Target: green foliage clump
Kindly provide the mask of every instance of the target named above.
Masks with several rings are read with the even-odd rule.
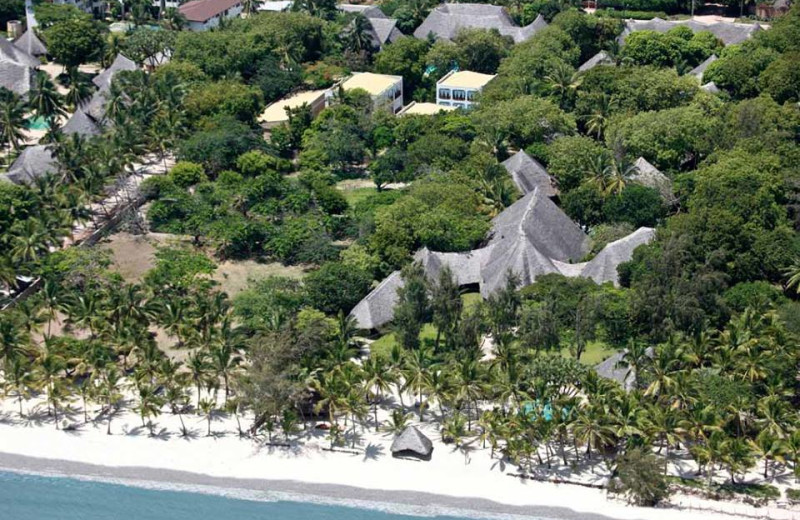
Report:
[[[176,186],[182,188],[186,188],[208,180],[202,165],[190,162],[180,161],[175,164],[169,173],[168,179]],[[161,186],[155,186],[156,182],[149,185],[161,191],[164,187],[162,181]]]
[[[665,500],[670,496],[669,485],[662,471],[662,463],[657,456],[640,448],[635,448],[618,457],[615,472],[615,477],[609,487],[610,491],[625,496],[629,502],[639,506],[652,507]]]
[[[310,273],[304,280],[304,286],[308,304],[328,314],[347,313],[366,295],[370,288],[372,279],[368,272],[340,262],[327,262],[317,270]]]

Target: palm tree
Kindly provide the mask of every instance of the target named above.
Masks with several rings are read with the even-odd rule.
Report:
[[[477,361],[468,357],[464,357],[457,362],[457,376],[455,382],[455,396],[458,401],[466,404],[466,414],[468,423],[467,430],[472,431],[472,415],[473,405],[477,406],[477,402],[483,395],[483,390],[481,380],[481,374],[479,370],[479,365]]]
[[[14,93],[0,102],[0,138],[10,147],[6,158],[8,159],[11,150],[17,151],[20,145],[20,141],[24,139],[23,129],[25,126],[25,105],[21,98]]]
[[[214,401],[210,399],[203,399],[199,401],[199,408],[205,417],[207,421],[207,436],[212,436],[211,427],[211,422],[214,414],[216,410],[216,405]]]
[[[58,92],[49,75],[43,72],[39,72],[36,77],[36,81],[34,87],[30,93],[29,106],[37,117],[48,120],[56,118],[65,113],[63,106],[63,98]]]
[[[208,374],[210,367],[208,360],[207,355],[204,351],[200,350],[190,354],[187,359],[187,363],[186,364],[189,369],[191,376],[191,378],[197,390],[197,400],[198,406],[201,399],[201,389],[206,383],[208,379]]]
[[[792,264],[784,271],[784,275],[786,278],[786,284],[785,286],[787,290],[794,288],[797,294],[800,294],[800,257],[797,257]]]
[[[30,390],[36,382],[33,374],[30,369],[30,363],[26,358],[19,356],[7,358],[4,367],[4,378],[5,394],[13,393],[17,398],[19,406],[19,416],[24,418],[23,405],[23,401],[27,399],[30,395]]]
[[[375,51],[371,27],[370,23],[365,16],[361,14],[357,14],[352,22],[345,31],[345,48],[355,54],[359,54],[364,53],[368,55]]]
[[[581,85],[583,78],[572,67],[565,63],[561,62],[545,78],[551,93],[558,101],[560,107],[566,110],[569,106],[576,90]]]
[[[66,94],[66,102],[76,109],[83,105],[88,100],[91,95],[92,91],[91,83],[86,79],[84,74],[80,72],[77,67],[69,67],[67,70],[68,84],[68,90]]]
[[[384,428],[385,431],[392,434],[398,435],[404,431],[408,424],[411,415],[410,413],[406,413],[401,409],[393,409],[391,413],[390,418],[387,424]]]
[[[429,368],[430,361],[426,348],[420,347],[407,353],[402,371],[404,382],[403,390],[410,390],[413,396],[415,393],[419,398],[419,420],[423,421],[424,408],[426,404],[423,399],[423,392],[425,388],[429,386],[429,379],[430,375]]]
[[[630,178],[636,172],[636,166],[626,161],[624,158],[616,158],[610,161],[606,167],[607,169],[606,175],[607,181],[606,193],[617,195],[621,194]]]
[[[166,11],[165,16],[161,19],[161,23],[168,29],[172,31],[179,31],[185,27],[187,23],[186,17],[179,10],[174,7],[168,7]]]
[[[104,401],[106,406],[104,412],[108,415],[107,426],[107,435],[111,435],[111,423],[116,412],[118,410],[123,397],[119,387],[121,377],[117,368],[111,363],[103,373],[103,382],[99,389],[99,397]]]
[[[244,11],[248,16],[257,11],[263,0],[244,0],[243,5]]]
[[[363,364],[363,371],[365,380],[364,384],[371,396],[373,406],[373,410],[375,429],[377,431],[379,423],[377,413],[379,404],[382,399],[384,393],[388,391],[393,380],[386,361],[380,356],[373,355]]]
[[[764,469],[763,478],[768,480],[768,472],[770,464],[774,461],[785,462],[784,454],[786,453],[786,445],[781,439],[773,435],[767,430],[761,430],[754,440],[750,440],[750,446],[757,455],[763,459],[764,463]]]
[[[210,353],[211,366],[218,377],[222,377],[224,382],[225,396],[225,403],[230,395],[229,381],[231,374],[242,362],[242,358],[238,355],[237,350],[238,341],[236,331],[230,328],[227,319],[220,332],[220,336],[219,344],[211,348]]]
[[[594,108],[591,113],[586,116],[586,130],[589,135],[594,134],[597,139],[601,139],[608,125],[612,110],[612,98],[605,93],[599,98],[599,102]]]
[[[587,449],[586,452],[587,458],[591,459],[593,446],[597,452],[604,446],[610,444],[613,436],[608,427],[602,424],[601,419],[602,415],[596,406],[587,406],[579,410],[575,421],[572,425],[572,432],[577,443],[586,445]]]
[[[143,427],[148,426],[150,436],[154,436],[154,425],[152,421],[145,421],[149,418],[154,418],[160,415],[161,409],[163,402],[162,398],[157,394],[154,387],[148,384],[143,384],[138,386],[137,391],[138,404],[134,408],[140,416]]]

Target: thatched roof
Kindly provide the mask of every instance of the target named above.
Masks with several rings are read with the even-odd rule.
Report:
[[[393,319],[394,313],[394,308],[397,302],[397,290],[403,286],[403,282],[400,271],[394,271],[354,307],[350,314],[355,320],[359,328],[366,329],[376,329],[388,323]]]
[[[0,86],[7,89],[24,98],[26,98],[30,90],[35,85],[37,70],[26,65],[10,61],[0,59]]]
[[[397,20],[388,18],[367,18],[372,28],[373,36],[379,47],[383,46],[385,44],[394,42],[403,36],[403,35],[396,27]]]
[[[378,6],[372,5],[350,4],[337,4],[337,9],[343,12],[361,14],[368,18],[389,18]]]
[[[27,184],[49,172],[53,173],[57,171],[57,162],[52,153],[45,145],[36,145],[25,148],[12,164],[4,175],[6,179],[16,184]]]
[[[11,62],[16,64],[34,68],[40,67],[41,63],[38,59],[21,48],[16,46],[11,42],[4,38],[0,38],[0,62]]]
[[[640,156],[634,164],[635,173],[631,176],[631,180],[636,183],[658,190],[663,199],[670,204],[674,203],[676,199],[672,187],[672,181],[644,158]]]
[[[46,55],[47,53],[47,49],[43,43],[38,37],[33,30],[29,28],[18,38],[14,41],[14,45],[29,55],[36,57]]]
[[[749,38],[755,33],[763,29],[758,23],[752,24],[748,24],[728,22],[719,22],[708,24],[702,23],[695,20],[671,21],[667,21],[659,18],[655,18],[651,20],[627,20],[625,28],[620,37],[620,41],[624,41],[625,37],[632,32],[644,30],[649,30],[664,33],[677,26],[685,26],[690,28],[694,32],[707,31],[712,33],[726,45],[741,43]]]
[[[570,219],[547,195],[544,190],[536,189],[508,207],[494,219],[490,244],[515,240],[522,235],[545,256],[561,261],[578,260],[587,252],[587,237],[577,224]]]
[[[77,134],[89,137],[99,135],[102,131],[101,125],[80,108],[78,108],[75,112],[61,129],[64,134]]]
[[[618,274],[617,269],[620,264],[631,260],[634,250],[641,245],[649,243],[655,236],[654,228],[641,227],[634,232],[605,246],[591,261],[587,262],[581,272],[580,276],[594,280],[598,284],[610,282],[618,286]]]
[[[634,379],[631,371],[628,367],[620,366],[623,357],[626,352],[622,351],[614,354],[602,362],[594,366],[595,372],[602,377],[608,379],[618,382],[625,390],[630,391],[633,387],[633,383]]]
[[[585,72],[590,70],[600,65],[615,65],[614,59],[605,51],[600,51],[581,65],[578,69],[578,72]]]
[[[111,83],[115,74],[121,71],[133,71],[138,69],[137,64],[120,53],[116,57],[111,65],[92,80],[95,85],[101,90],[110,88]]]
[[[432,441],[428,438],[414,426],[408,426],[394,440],[391,447],[392,456],[411,456],[426,460],[430,460],[433,449]]]
[[[458,3],[444,3],[433,9],[423,22],[414,32],[414,36],[420,39],[425,39],[432,33],[437,39],[452,40],[460,29],[467,28],[497,29],[503,35],[512,37],[515,43],[523,42],[548,25],[544,18],[540,15],[530,24],[524,27],[517,26],[503,7],[484,4]]]
[[[702,82],[703,75],[708,66],[712,63],[718,60],[717,54],[713,54],[705,60],[700,64],[689,72],[688,74],[697,78]]]
[[[438,280],[443,267],[448,266],[459,285],[471,285],[480,283],[481,277],[481,269],[488,257],[491,246],[462,253],[449,253],[433,252],[426,248],[420,250],[414,255],[414,259],[422,265],[428,280],[434,282]]]
[[[700,88],[705,91],[714,94],[716,94],[720,92],[720,90],[714,82],[710,82],[701,86]]]
[[[541,189],[548,197],[552,197],[556,195],[555,182],[543,166],[536,159],[532,158],[524,151],[520,151],[502,163],[511,176],[515,184],[522,194],[525,195],[537,188]]]

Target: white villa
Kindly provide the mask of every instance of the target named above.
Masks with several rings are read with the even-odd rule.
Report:
[[[263,128],[268,130],[288,121],[287,108],[292,109],[307,104],[311,110],[312,117],[316,117],[326,106],[326,97],[328,90],[323,89],[296,93],[275,102],[266,107],[257,120]]]
[[[403,76],[388,75],[365,72],[356,72],[335,86],[331,91],[330,97],[340,86],[345,92],[357,89],[362,89],[369,93],[376,109],[386,109],[397,115],[403,107]]]
[[[405,106],[397,115],[399,116],[408,115],[434,115],[443,112],[455,110],[457,107],[440,105],[434,103],[418,102],[412,101],[409,105]]]
[[[496,75],[492,75],[479,73],[468,71],[451,71],[443,77],[437,82],[436,104],[442,106],[451,106],[459,108],[469,108],[475,104],[475,95],[481,91]]]

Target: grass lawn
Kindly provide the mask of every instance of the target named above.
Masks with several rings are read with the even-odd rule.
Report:
[[[598,364],[617,352],[617,350],[600,341],[593,341],[588,343],[586,348],[582,354],[580,360],[583,365],[593,366]],[[572,357],[569,348],[565,347],[561,352],[563,357]]]
[[[395,333],[388,333],[375,340],[371,345],[371,353],[388,358],[392,349],[396,343]],[[420,335],[420,340],[424,343],[428,342],[432,345],[435,341],[436,335],[436,329],[432,324],[428,323],[423,326]],[[465,293],[461,295],[465,310],[470,310],[482,301],[479,293]]]
[[[370,196],[378,193],[374,187],[370,188],[363,187],[365,188],[359,188],[347,190],[341,190],[344,196],[348,203],[351,207],[364,200]]]

